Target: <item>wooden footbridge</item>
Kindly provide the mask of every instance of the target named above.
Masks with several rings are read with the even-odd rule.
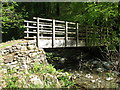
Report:
[[[36,40],[36,43],[38,47],[44,48],[48,48],[71,47],[80,47],[89,45],[91,40],[92,42],[93,40],[91,37],[91,36],[95,38],[94,39],[96,39],[95,43],[90,44],[95,46],[95,45],[99,44],[97,43],[99,42],[100,46],[102,41],[106,36],[105,35],[107,34],[107,30],[97,28],[96,30],[93,30],[93,28],[86,28],[86,26],[80,26],[80,24],[78,23],[73,22],[63,21],[52,19],[46,19],[37,17],[33,17],[33,20],[31,21],[25,21],[26,25],[25,24],[26,30],[25,32],[24,30],[25,36],[24,38],[34,40]],[[104,37],[103,35],[104,32]],[[98,42],[96,42],[97,40]]]

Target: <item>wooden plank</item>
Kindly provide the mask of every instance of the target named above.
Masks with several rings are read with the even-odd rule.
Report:
[[[40,45],[38,44],[40,44],[39,39],[40,38],[39,33],[39,18],[37,18],[37,38],[36,42],[38,49]]]
[[[76,32],[67,32],[67,34],[76,34]]]
[[[66,20],[65,25],[65,47],[67,47],[68,35],[68,22]]]
[[[41,25],[44,27],[52,27],[52,25],[42,24],[38,24]]]
[[[26,39],[34,39],[36,37],[23,37]]]
[[[56,30],[61,31],[65,31],[65,29],[56,28]]]
[[[45,33],[52,33],[52,31],[46,30],[41,30],[38,32],[42,33],[40,32]],[[35,31],[24,31],[24,33],[38,33]],[[66,32],[59,31],[55,31],[55,33],[64,33]]]
[[[65,28],[65,26],[54,26],[57,28]]]
[[[43,34],[43,38],[45,34],[46,36],[47,34],[52,35],[52,32],[48,32],[42,33],[42,32],[39,34]],[[54,34],[56,35],[64,35],[64,33],[63,32],[59,33],[58,32]],[[62,37],[63,36],[61,36],[61,37]]]
[[[76,47],[78,47],[79,41],[79,25],[80,24],[76,23]]]
[[[40,29],[47,30],[52,30],[52,27],[40,27]]]
[[[76,28],[74,27],[68,27],[68,29],[75,29],[76,31]]]
[[[52,29],[53,27],[52,34],[52,49],[54,47],[55,41],[55,19],[53,19],[52,24]]]
[[[51,31],[49,30],[41,30],[39,31],[44,33],[47,32],[49,33],[50,31],[52,34],[52,29]]]
[[[29,26],[29,23],[27,21],[27,26]],[[27,28],[27,32],[30,30],[29,29],[29,28]],[[27,36],[28,37],[29,37],[29,33],[27,33]]]
[[[55,20],[55,22],[61,23],[65,23],[65,21]]]
[[[24,31],[24,33],[28,33],[26,34],[32,33],[36,33],[38,32],[28,31]],[[29,37],[28,35],[27,37]]]
[[[36,32],[38,30],[33,30],[33,32]]]
[[[36,28],[38,27],[30,26],[25,26],[23,27],[30,28]]]
[[[52,33],[54,31],[46,30],[42,30],[39,32],[48,33]],[[66,32],[59,31],[55,31],[55,33],[64,33]]]
[[[40,25],[41,30],[39,31],[42,32],[43,30],[43,25]],[[41,37],[43,37],[43,33],[40,33]]]
[[[55,37],[55,40],[62,40],[60,39],[65,40],[65,37]],[[52,39],[52,37],[39,37],[39,39]],[[68,37],[68,40],[77,40],[73,37]],[[34,39],[36,37],[32,36],[34,37],[25,37],[23,38],[30,39]]]
[[[68,22],[68,24],[73,24],[73,25],[77,23],[72,22]]]
[[[38,23],[35,21],[26,21],[28,20],[24,21],[24,22],[31,23]]]
[[[40,37],[40,39],[52,39],[52,37]],[[55,39],[60,39],[58,40],[63,39],[64,39],[64,37],[55,37]]]
[[[50,27],[43,27],[42,29],[45,30],[49,30],[49,31],[53,29]],[[56,27],[56,31],[65,31],[65,29],[57,28]],[[39,28],[41,29],[41,27]]]

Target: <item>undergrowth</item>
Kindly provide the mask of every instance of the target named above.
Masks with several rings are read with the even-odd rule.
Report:
[[[4,73],[4,77],[2,77],[2,78],[5,83],[5,87],[3,88],[58,88],[67,87],[67,88],[72,86],[73,84],[74,86],[74,81],[71,81],[70,78],[72,74],[65,72],[62,71],[64,70],[57,70],[50,64],[46,65],[38,63],[34,63],[32,68],[27,70],[27,74],[25,71],[18,71],[15,69],[8,69],[6,73]]]

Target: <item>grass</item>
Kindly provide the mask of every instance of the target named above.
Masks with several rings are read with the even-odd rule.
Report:
[[[9,46],[10,46],[21,43],[27,42],[27,41],[15,40],[11,41],[10,41],[3,43],[0,44],[0,49],[3,49]]]
[[[34,62],[33,67],[34,68],[28,69],[28,73],[26,73],[23,71],[18,71],[14,68],[15,69],[9,69],[8,68],[7,73],[3,73],[4,74],[2,78],[5,83],[4,88],[42,88],[40,87],[45,88],[58,88],[69,87],[75,84],[74,83],[73,81],[70,81],[69,77],[72,75],[66,72],[61,72],[56,70],[51,64],[47,65],[36,63],[35,64]],[[35,77],[37,76],[37,80],[36,77],[34,80],[36,80],[39,82],[38,78],[39,79],[41,80],[41,83],[36,83],[36,84],[32,81],[30,80]],[[0,84],[1,86],[1,82],[0,80]],[[0,72],[1,73],[3,72]]]

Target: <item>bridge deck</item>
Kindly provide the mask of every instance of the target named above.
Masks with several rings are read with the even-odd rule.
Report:
[[[54,46],[53,45],[54,48],[59,47],[76,47],[85,46],[84,43],[85,42],[80,41],[78,42],[78,46],[76,46],[76,40],[70,39],[67,40],[67,44],[65,46],[65,40],[63,39],[55,39]],[[39,41],[40,45],[39,43],[40,46],[38,47],[47,48],[52,48],[52,39],[40,39],[40,43]]]

